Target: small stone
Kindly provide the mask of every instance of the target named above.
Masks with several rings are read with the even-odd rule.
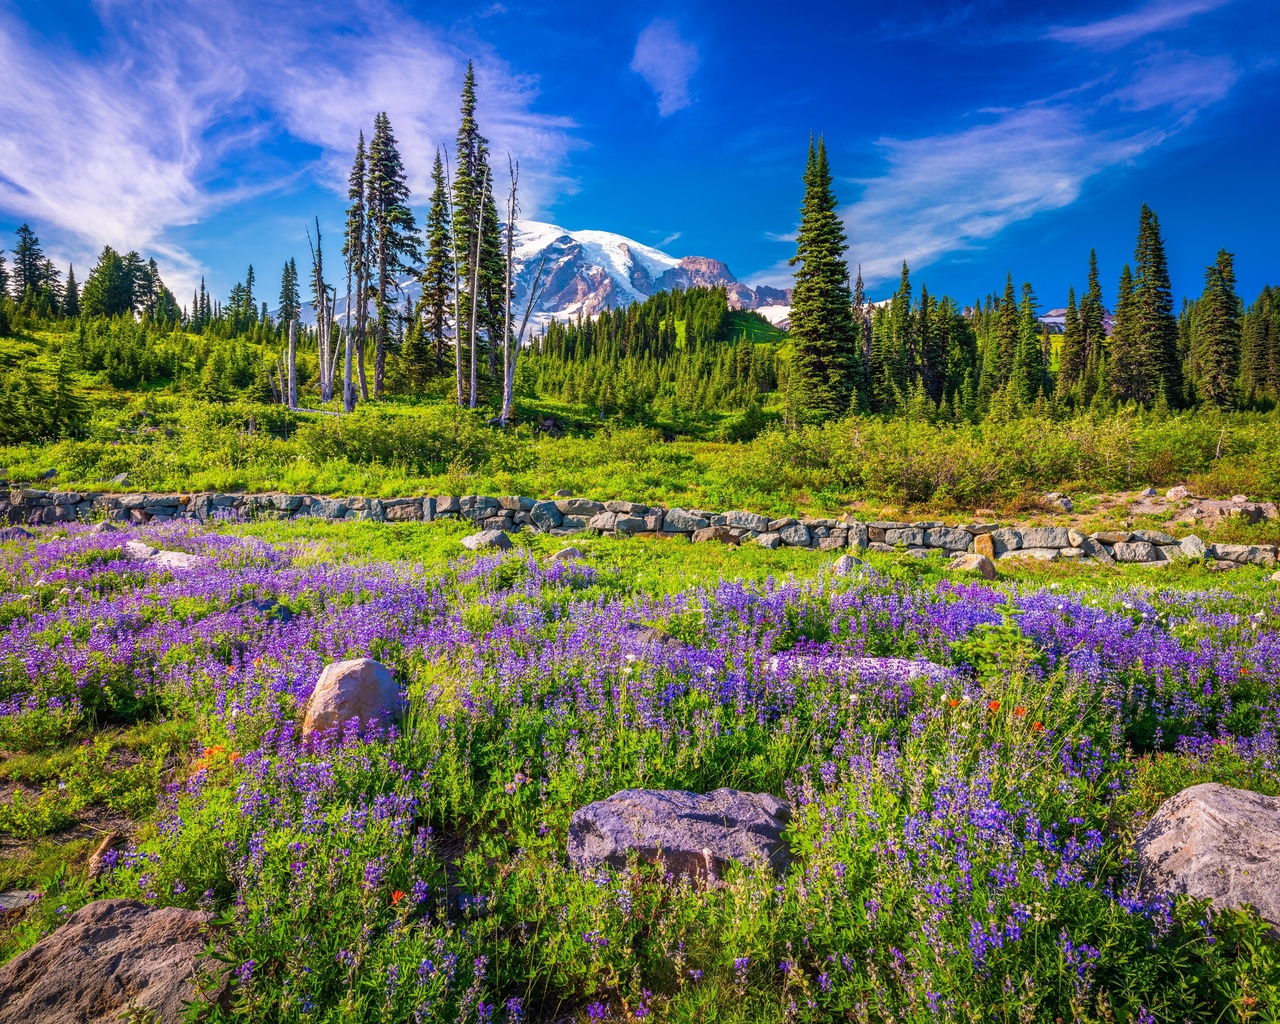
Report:
[[[1187,487],[1183,485],[1178,485],[1169,489],[1166,493],[1166,497],[1170,500],[1182,500],[1190,497],[1191,493]]]
[[[1141,496],[1150,497],[1156,496],[1157,492],[1155,488],[1150,486],[1145,489],[1139,492]]]
[[[856,566],[863,564],[861,560],[849,554],[845,554],[837,558],[832,567],[832,574],[839,576],[846,576],[852,573]]]
[[[1274,582],[1280,582],[1280,571],[1277,571],[1270,576],[1270,580]]]
[[[1082,548],[1087,538],[1085,535],[1074,529],[1069,529],[1068,536],[1070,546],[1074,548]]]
[[[512,547],[511,542],[504,532],[494,529],[488,529],[463,538],[461,542],[464,547],[472,551],[477,551],[490,548],[506,551]]]
[[[549,561],[556,562],[565,562],[583,559],[585,557],[582,551],[574,547],[566,547],[557,551],[549,557]]]
[[[1178,543],[1176,539],[1168,534],[1160,531],[1150,530],[1138,530],[1134,531],[1132,539],[1142,541],[1161,546]]]
[[[1232,503],[1241,504],[1248,502],[1247,496],[1242,494],[1235,494],[1230,499]]]
[[[997,575],[996,568],[990,558],[981,553],[964,553],[952,560],[949,567],[957,571],[968,572],[976,572],[988,580],[994,580]]]
[[[560,498],[570,498],[574,496],[573,490],[563,488],[555,491],[555,497]]]
[[[783,542],[781,536],[778,532],[765,532],[760,534],[755,538],[755,542],[766,549],[775,550],[782,546]]]
[[[1113,545],[1119,543],[1126,543],[1133,539],[1133,534],[1126,531],[1100,531],[1091,535],[1091,539],[1104,544]]]

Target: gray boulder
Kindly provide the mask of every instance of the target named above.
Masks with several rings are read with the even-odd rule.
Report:
[[[690,533],[707,527],[709,523],[707,519],[693,514],[682,508],[672,508],[666,512],[662,528],[664,532],[681,532]]]
[[[848,546],[862,550],[866,550],[869,540],[869,533],[867,524],[860,521],[852,520],[848,522]]]
[[[765,532],[759,534],[755,539],[757,544],[770,550],[774,550],[782,546],[783,543],[781,535],[777,532]]]
[[[740,528],[758,533],[764,533],[768,531],[770,522],[767,517],[759,514],[743,511],[730,511],[725,514],[726,526]]]
[[[0,969],[0,1024],[116,1024],[132,1010],[164,1024],[175,1024],[184,1019],[184,1002],[225,1003],[228,992],[225,982],[212,992],[200,992],[192,982],[198,965],[213,970],[217,962],[202,963],[212,914],[172,907],[154,908],[133,899],[96,900],[77,911],[50,935]]]
[[[591,517],[587,524],[588,528],[607,532],[613,530],[618,517],[617,513],[606,511],[602,511]]]
[[[575,547],[567,547],[559,550],[550,556],[549,560],[555,562],[572,561],[582,559],[584,556],[582,552]]]
[[[925,545],[925,530],[913,527],[886,530],[884,542],[891,545],[901,544],[910,547],[921,547]]]
[[[1213,544],[1210,549],[1213,557],[1222,560],[1228,560],[1244,564],[1249,564],[1265,566],[1275,566],[1277,559],[1277,548],[1272,545],[1249,545]]]
[[[1179,542],[1170,535],[1161,531],[1151,530],[1136,530],[1133,535],[1134,539],[1150,543],[1159,546],[1164,546],[1176,544]]]
[[[1017,559],[1046,561],[1050,562],[1057,561],[1060,556],[1060,550],[1056,548],[1024,547],[1007,551],[998,556],[1000,560],[1012,560]]]
[[[1140,884],[1149,892],[1211,900],[1219,911],[1248,904],[1274,928],[1280,928],[1280,799],[1213,783],[1191,786],[1164,802],[1134,843]]]
[[[1023,527],[1020,531],[1022,548],[1052,548],[1059,549],[1072,547],[1069,530],[1061,527]]]
[[[555,501],[557,507],[563,514],[591,517],[604,510],[603,504],[590,499],[580,498],[571,498]]]
[[[1005,527],[991,531],[989,535],[997,555],[1002,555],[1007,552],[1019,549],[1023,546],[1021,534],[1017,530]]]
[[[965,530],[957,528],[937,527],[925,530],[925,542],[927,546],[951,550],[966,551],[972,542],[972,536]]]
[[[1117,562],[1126,563],[1155,562],[1163,559],[1154,545],[1145,541],[1130,541],[1115,544],[1113,548],[1113,557]]]
[[[705,794],[676,790],[623,790],[606,799],[589,804],[573,813],[569,828],[568,855],[571,864],[581,872],[593,872],[603,865],[623,869],[632,855],[649,864],[661,864],[670,874],[717,878],[733,863],[785,871],[790,859],[782,834],[790,818],[790,805],[769,794],[745,792],[724,788]]]
[[[1183,555],[1188,558],[1195,559],[1204,558],[1208,551],[1207,545],[1197,536],[1194,534],[1184,538],[1179,542]]]
[[[809,545],[811,541],[810,531],[807,527],[798,523],[794,523],[783,527],[776,531],[782,542],[787,545],[804,547]]]
[[[555,502],[549,501],[540,501],[535,503],[529,513],[532,521],[538,528],[545,531],[561,525],[563,517],[562,513]]]
[[[501,550],[508,550],[512,546],[509,538],[501,530],[489,529],[463,538],[461,542],[464,547],[472,551],[477,551],[491,548]]]

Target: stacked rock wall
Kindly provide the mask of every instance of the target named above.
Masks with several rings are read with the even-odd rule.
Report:
[[[15,524],[51,524],[101,518],[135,523],[225,516],[253,519],[369,520],[395,522],[465,519],[480,528],[512,532],[524,529],[563,537],[587,530],[604,535],[662,538],[682,536],[696,542],[757,543],[768,548],[799,547],[821,550],[860,549],[885,552],[900,551],[923,557],[937,552],[950,557],[974,551],[994,560],[1016,558],[1157,564],[1184,558],[1208,558],[1239,564],[1276,565],[1276,545],[1206,544],[1193,535],[1181,539],[1153,530],[1083,533],[1063,527],[1014,527],[991,523],[946,524],[940,521],[858,521],[851,518],[784,517],[775,519],[753,512],[653,506],[618,500],[602,502],[578,497],[539,499],[522,496],[433,496],[390,498],[341,498],[278,494],[119,494],[21,489],[0,497],[0,514]]]

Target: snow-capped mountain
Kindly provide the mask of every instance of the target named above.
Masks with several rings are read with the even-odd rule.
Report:
[[[591,230],[570,231],[555,225],[523,220],[516,225],[517,307],[523,310],[539,266],[545,256],[543,288],[534,313],[541,319],[593,314],[639,302],[659,291],[681,288],[726,286],[731,309],[749,309],[790,304],[790,290],[762,287],[754,289],[738,281],[723,262],[708,257],[688,256],[677,258],[658,249],[617,234]]]
[[[779,321],[789,312],[790,290],[761,286],[754,289],[736,280],[726,264],[713,258],[695,256],[675,257],[659,249],[614,233],[592,230],[570,230],[538,221],[517,221],[515,239],[513,317],[517,320],[522,316],[539,266],[544,260],[539,299],[529,320],[539,326],[554,318],[562,319],[596,315],[604,310],[624,307],[664,290],[725,286],[731,309],[767,309]],[[411,302],[416,302],[420,289],[415,275],[400,282],[401,290],[396,305],[403,307],[406,294]],[[345,319],[345,296],[338,295],[338,321]],[[314,319],[314,311],[307,305],[304,312]]]

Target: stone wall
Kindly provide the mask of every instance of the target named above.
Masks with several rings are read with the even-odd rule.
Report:
[[[768,548],[801,547],[823,550],[860,549],[885,552],[900,551],[923,557],[939,551],[946,557],[974,551],[994,560],[1024,558],[1048,561],[1090,559],[1100,562],[1164,563],[1183,558],[1207,558],[1238,564],[1276,565],[1277,546],[1206,544],[1193,535],[1179,539],[1154,530],[1083,533],[1061,527],[1011,527],[992,523],[946,524],[940,521],[900,522],[861,522],[847,515],[840,518],[771,518],[754,512],[655,507],[627,501],[600,501],[564,495],[548,500],[519,496],[492,497],[479,495],[389,498],[338,498],[276,494],[111,494],[23,489],[0,496],[0,514],[16,525],[50,524],[100,518],[138,523],[223,516],[251,519],[317,518],[326,520],[425,521],[462,518],[481,528],[510,532],[525,529],[563,537],[586,531],[607,535],[664,538],[682,536],[696,542],[757,543]]]

